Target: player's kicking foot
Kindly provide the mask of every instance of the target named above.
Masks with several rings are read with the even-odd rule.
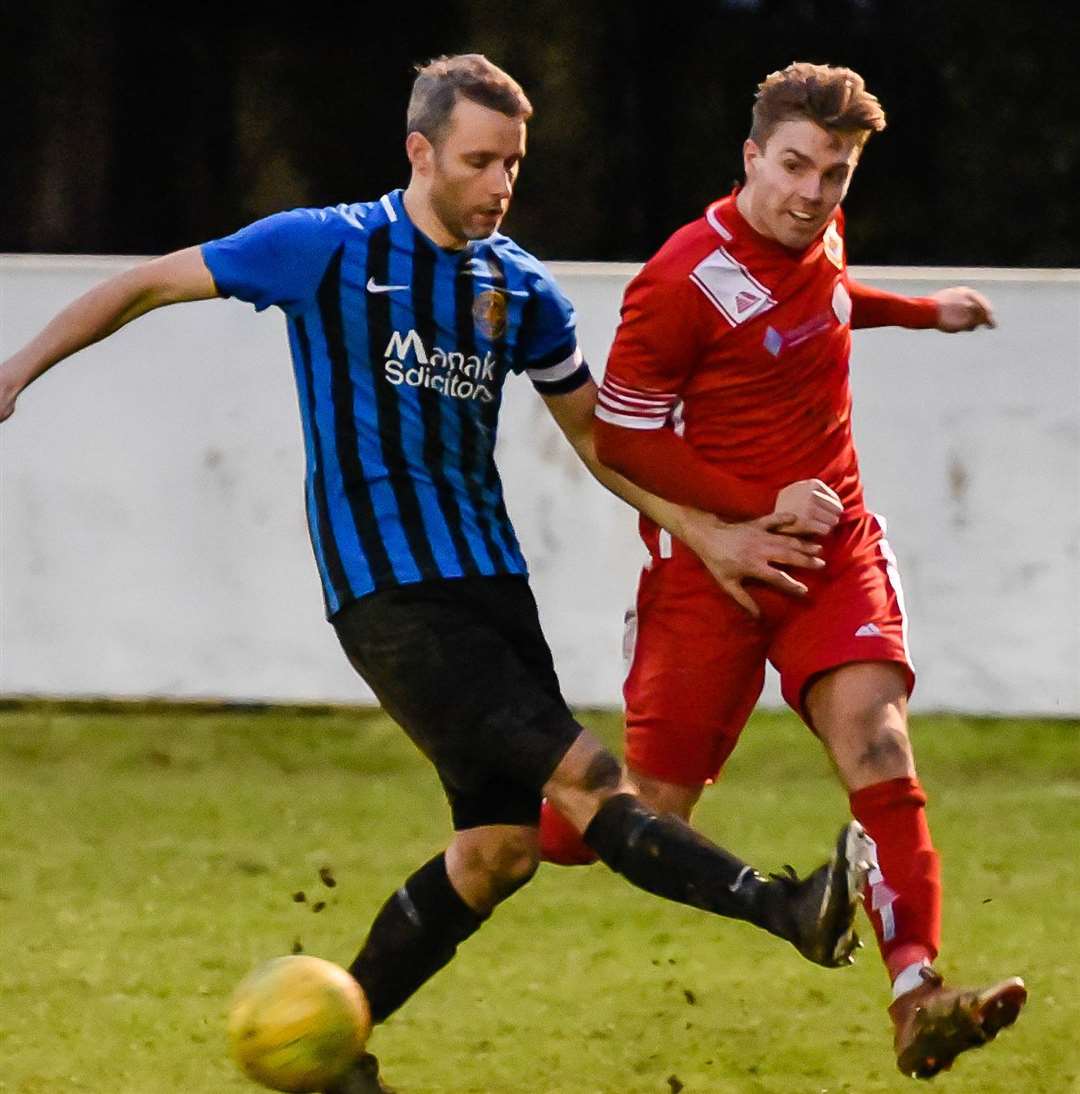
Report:
[[[830,860],[801,881],[790,867],[786,867],[787,875],[772,875],[772,885],[779,888],[773,892],[782,898],[777,907],[778,915],[770,929],[793,944],[802,955],[812,962],[828,967],[839,967],[854,963],[854,951],[861,945],[853,925],[856,912],[873,860],[873,848],[861,825],[853,820],[841,830]]]
[[[899,1070],[906,1075],[921,1079],[928,1079],[949,1068],[959,1053],[983,1045],[994,1039],[998,1032],[1015,1022],[1027,998],[1027,991],[1022,979],[1014,977],[980,990],[947,988],[939,974],[928,966],[922,972],[924,984],[898,997],[888,1009],[895,1026],[894,1042]]]
[[[326,1089],[325,1094],[393,1094],[392,1089],[384,1085],[379,1076],[379,1066],[377,1058],[373,1054],[365,1052],[358,1059],[345,1077],[336,1084]]]

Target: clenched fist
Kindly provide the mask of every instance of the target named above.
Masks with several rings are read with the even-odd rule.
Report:
[[[930,297],[938,303],[938,314],[937,329],[947,333],[973,331],[982,325],[992,329],[996,326],[991,305],[988,299],[977,291],[965,286],[959,286],[939,290]]]
[[[799,536],[822,536],[828,534],[839,522],[843,507],[839,497],[833,489],[819,479],[798,481],[783,488],[777,496],[774,511],[792,514],[795,519],[783,529],[786,534]]]

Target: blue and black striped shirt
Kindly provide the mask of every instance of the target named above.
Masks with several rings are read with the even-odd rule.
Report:
[[[542,394],[558,394],[576,389],[590,376],[576,343],[573,309],[540,262],[500,233],[456,251],[441,249],[412,225],[398,190],[373,202],[279,213],[201,248],[219,291],[263,308],[277,304],[286,314],[301,411],[307,464],[306,503],[311,537],[330,616],[353,599],[396,585],[474,575],[525,574],[526,565],[506,510],[494,453],[502,386],[508,373],[526,372]]]

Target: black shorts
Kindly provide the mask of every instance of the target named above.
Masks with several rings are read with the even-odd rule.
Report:
[[[493,824],[537,825],[544,785],[581,730],[562,698],[549,649],[540,627],[536,604],[525,577],[497,576],[422,582],[377,592],[346,605],[332,620],[345,654],[387,711],[434,764],[450,802],[455,830]]]

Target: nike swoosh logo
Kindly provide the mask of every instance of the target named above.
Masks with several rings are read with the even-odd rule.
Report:
[[[383,285],[376,283],[372,276],[367,283],[367,291],[371,293],[382,293],[408,290],[410,285]]]
[[[727,885],[728,890],[733,893],[737,892],[742,885],[748,875],[754,873],[754,869],[747,864],[740,872],[734,881]]]

